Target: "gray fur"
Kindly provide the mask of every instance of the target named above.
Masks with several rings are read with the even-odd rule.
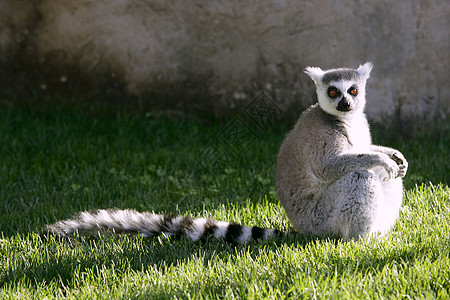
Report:
[[[323,78],[322,79],[322,83],[327,85],[331,82],[341,81],[344,80],[351,81],[351,80],[355,81],[359,79],[359,75],[355,70],[351,69],[335,69],[337,70],[330,71],[324,74]]]
[[[339,236],[345,240],[365,237],[376,232],[384,233],[395,223],[402,200],[402,178],[406,175],[407,161],[399,151],[390,148],[372,145],[368,123],[364,113],[366,80],[369,76],[372,65],[368,63],[357,69],[347,72],[333,70],[329,72],[316,68],[307,68],[306,71],[316,84],[319,103],[312,106],[301,115],[295,126],[285,139],[278,154],[276,184],[279,198],[296,230],[302,233]],[[359,92],[357,97],[344,96],[351,98],[352,109],[347,112],[339,111],[335,100],[329,98],[326,93],[327,87],[325,82],[336,81],[339,77],[343,81],[336,84],[344,93],[350,85],[358,86]]]

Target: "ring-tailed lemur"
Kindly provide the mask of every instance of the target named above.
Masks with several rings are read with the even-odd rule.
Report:
[[[370,133],[364,110],[365,102],[365,86],[372,67],[372,63],[367,63],[355,69],[335,69],[324,71],[319,68],[308,67],[305,71],[315,82],[319,103],[312,106],[303,113],[294,128],[287,136],[278,153],[276,182],[278,196],[296,230],[301,233],[336,236],[347,239],[364,237],[374,232],[385,232],[395,223],[402,200],[402,178],[406,175],[407,161],[399,151],[389,148],[372,145]],[[245,226],[212,219],[195,218],[178,216],[172,217],[147,212],[142,213],[132,210],[115,210],[84,211],[72,219],[61,221],[47,226],[47,232],[62,236],[70,236],[75,233],[88,234],[108,229],[117,232],[133,233],[142,236],[157,236],[162,234],[170,236],[186,235],[195,242],[209,236],[231,242],[245,243],[251,240],[266,239],[287,234],[276,230]]]
[[[319,68],[308,67],[305,71],[315,83],[318,100],[318,104],[312,106],[302,114],[294,128],[285,139],[278,154],[276,183],[278,196],[296,230],[316,234],[328,234],[339,236],[345,240],[363,237],[375,232],[385,233],[395,223],[402,201],[402,178],[406,174],[408,163],[399,151],[389,148],[372,145],[368,123],[364,113],[366,81],[369,77],[373,65],[369,62],[354,69],[335,69],[324,71]]]

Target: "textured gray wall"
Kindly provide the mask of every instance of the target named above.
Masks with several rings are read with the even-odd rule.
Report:
[[[17,86],[21,86],[21,92],[30,90],[41,95],[68,92],[100,98],[138,100],[156,108],[169,108],[193,112],[205,110],[218,114],[229,109],[238,110],[252,100],[258,92],[264,89],[284,112],[296,114],[314,101],[312,83],[302,71],[305,66],[335,67],[344,66],[355,67],[370,59],[375,65],[368,87],[368,99],[367,112],[372,119],[379,120],[397,118],[408,123],[428,123],[450,112],[449,86],[450,72],[450,1],[434,0],[391,1],[385,0],[256,1],[134,0],[42,0],[38,2],[25,0],[1,0],[0,5],[0,75],[4,93],[17,93]]]

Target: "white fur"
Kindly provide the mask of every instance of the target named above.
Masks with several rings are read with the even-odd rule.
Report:
[[[309,75],[312,80],[317,84],[318,83],[320,83],[322,78],[325,73],[321,68],[317,67],[306,67],[305,69],[305,73]]]
[[[202,236],[205,229],[205,225],[207,221],[207,220],[203,218],[193,219],[192,230],[187,232],[187,235],[194,241],[196,241]]]
[[[367,80],[370,76],[371,71],[373,67],[373,63],[369,62],[364,63],[366,64],[361,65],[357,68],[357,72],[360,74],[361,78],[363,81],[367,81]]]
[[[269,229],[271,230],[267,230],[264,232],[264,236],[263,239],[268,239],[274,235],[275,230],[273,230]]]
[[[238,238],[238,242],[241,244],[243,244],[247,242],[251,239],[252,235],[252,228],[250,227],[245,226],[243,227],[242,228],[242,233]]]
[[[224,221],[218,221],[216,225],[217,227],[217,228],[214,233],[214,237],[217,239],[220,239],[225,238],[225,237],[229,223]]]

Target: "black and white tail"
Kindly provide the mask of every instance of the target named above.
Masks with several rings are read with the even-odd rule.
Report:
[[[67,237],[76,234],[93,234],[100,231],[110,230],[117,233],[129,233],[144,237],[152,237],[164,235],[169,236],[187,236],[193,241],[198,241],[208,237],[211,237],[233,243],[243,244],[253,240],[266,240],[272,237],[283,236],[287,234],[275,229],[266,229],[258,227],[250,227],[218,220],[207,218],[195,218],[183,216],[168,216],[146,212],[140,213],[134,210],[127,210],[109,209],[89,212],[81,212],[74,219],[63,220],[47,226],[47,231],[51,234]]]

